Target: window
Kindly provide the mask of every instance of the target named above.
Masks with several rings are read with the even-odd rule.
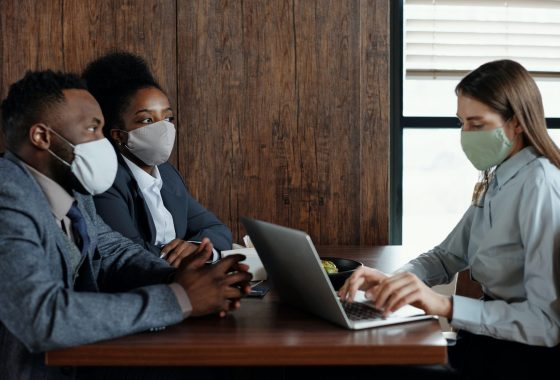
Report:
[[[392,46],[402,46],[402,50],[396,49],[393,58],[393,119],[401,123],[393,132],[393,176],[391,185],[393,192],[402,187],[402,209],[398,199],[391,204],[392,218],[400,225],[393,225],[392,243],[400,243],[421,250],[426,250],[441,242],[456,224],[469,205],[474,184],[478,179],[479,173],[464,156],[460,146],[460,134],[457,126],[455,86],[464,75],[484,62],[505,58],[513,59],[523,64],[533,75],[541,91],[550,133],[560,146],[560,128],[560,24],[560,1],[430,0],[404,0],[393,6]]]
[[[542,92],[547,117],[560,117],[560,106],[556,103],[560,96],[560,24],[560,1],[556,1],[436,0],[406,0],[404,8],[404,63],[403,116],[455,116],[455,97],[451,96],[457,81],[468,72],[488,61],[506,58],[518,61],[532,73]],[[418,102],[417,94],[430,94]]]
[[[560,31],[560,1],[553,1],[439,0],[407,0],[404,7],[405,53],[405,63],[406,73],[468,72],[486,61],[507,58],[518,61],[530,71],[536,73],[558,73],[560,69]]]

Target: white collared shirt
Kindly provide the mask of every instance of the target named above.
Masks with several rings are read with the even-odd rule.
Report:
[[[470,267],[472,277],[482,285],[484,293],[495,300],[491,301],[477,300],[459,296],[453,298],[452,326],[478,334],[539,346],[554,346],[560,343],[560,270],[558,263],[560,256],[560,170],[543,157],[539,157],[532,146],[522,150],[498,166],[483,200],[483,207],[471,206],[456,227],[442,243],[427,253],[420,256],[399,270],[412,272],[429,285],[449,282],[456,272]]]
[[[147,173],[127,158],[123,156],[126,163],[130,169],[142,193],[152,218],[156,231],[156,236],[154,244],[158,246],[166,244],[176,238],[173,218],[171,214],[164,205],[161,193],[161,189],[163,185],[161,177],[157,166],[154,166],[152,175]]]

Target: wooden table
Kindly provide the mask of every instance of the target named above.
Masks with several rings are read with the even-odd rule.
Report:
[[[61,366],[177,366],[267,366],[302,365],[363,365],[386,364],[437,364],[446,362],[446,342],[441,333],[437,320],[431,320],[357,331],[350,331],[283,304],[272,292],[262,299],[243,299],[241,309],[222,319],[215,316],[188,320],[159,332],[147,332],[108,341],[49,352],[46,356],[46,364]],[[385,246],[381,247],[318,247],[320,256],[339,256],[358,260],[385,271],[392,271],[414,256],[414,252],[407,252],[400,246]]]

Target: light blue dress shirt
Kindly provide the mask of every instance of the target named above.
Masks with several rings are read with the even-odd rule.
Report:
[[[450,282],[456,273],[470,267],[472,278],[481,283],[484,293],[496,300],[484,301],[455,295],[453,299],[452,326],[477,334],[539,346],[554,346],[560,344],[560,170],[543,157],[539,157],[533,147],[527,147],[497,167],[483,201],[483,207],[471,206],[458,224],[442,243],[398,270],[412,272],[430,286]]]

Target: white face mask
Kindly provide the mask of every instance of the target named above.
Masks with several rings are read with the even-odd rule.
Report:
[[[74,174],[86,191],[93,195],[101,194],[111,187],[116,176],[118,164],[116,154],[110,142],[105,138],[85,143],[74,145],[65,138],[48,126],[47,128],[63,140],[73,148],[74,158],[71,164],[65,161],[49,149],[48,151],[56,158],[63,163],[71,168],[71,172]]]
[[[165,162],[169,159],[174,143],[176,133],[175,126],[166,120],[162,120],[145,126],[128,132],[128,141],[125,147],[135,156],[147,165],[152,166],[159,165]]]

